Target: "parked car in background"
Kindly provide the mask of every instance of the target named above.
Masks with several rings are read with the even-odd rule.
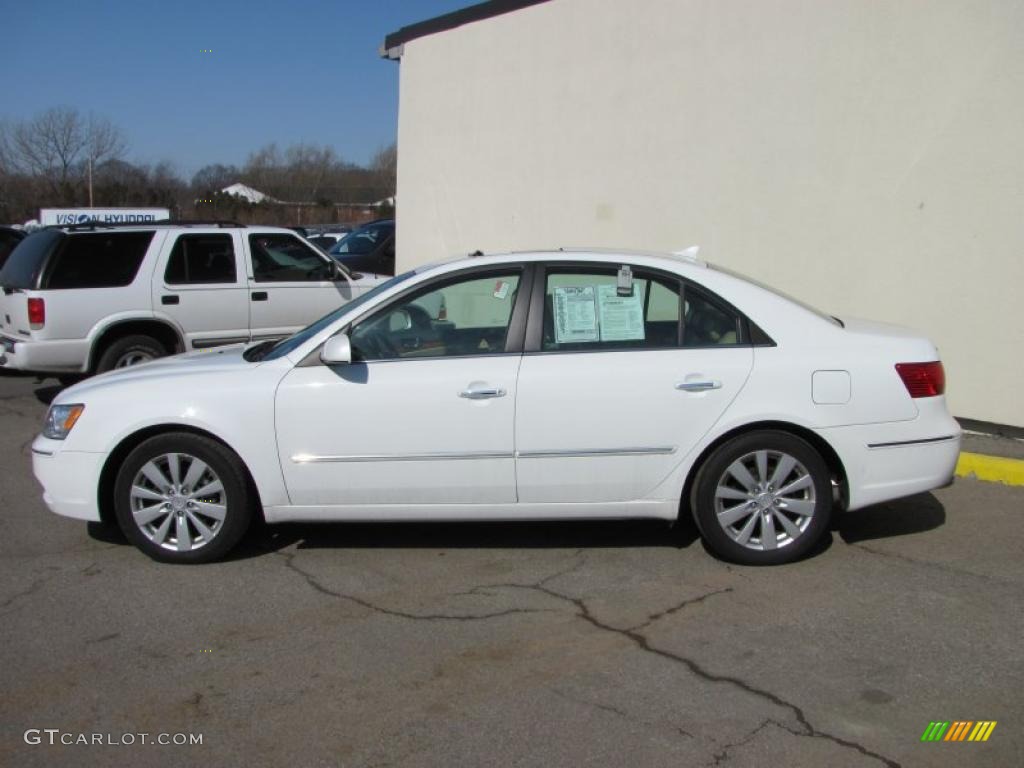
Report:
[[[113,225],[94,223],[48,228],[26,237],[11,254],[0,273],[0,367],[70,376],[106,371],[181,352],[289,335],[316,318],[364,293],[380,281],[370,277],[354,279],[348,270],[313,247],[292,231],[278,228],[202,222]]]
[[[378,220],[364,225],[354,230],[329,249],[328,254],[353,272],[382,276],[393,276],[395,272],[395,222],[391,220]]]
[[[556,251],[469,258],[402,273],[285,340],[150,363],[76,385],[57,396],[32,447],[34,470],[53,512],[86,520],[116,520],[131,541],[156,560],[201,563],[224,556],[260,514],[267,522],[349,520],[481,520],[693,517],[708,547],[721,557],[748,564],[779,564],[806,556],[828,535],[834,506],[851,510],[947,485],[952,480],[962,433],[947,409],[943,369],[933,343],[914,330],[850,319],[840,322],[755,283],[693,259],[637,252]],[[435,321],[423,307],[441,303],[447,317]]]
[[[26,236],[25,232],[21,230],[8,227],[0,227],[0,268],[1,270],[9,255],[20,241]]]

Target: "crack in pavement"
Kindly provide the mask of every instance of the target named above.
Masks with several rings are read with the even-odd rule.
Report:
[[[628,631],[638,631],[646,628],[660,619],[678,612],[691,605],[698,604],[714,596],[730,593],[734,591],[732,587],[728,587],[721,589],[706,593],[694,598],[688,599],[672,607],[648,616],[647,620],[639,624],[627,628]]]
[[[712,757],[712,762],[704,764],[705,766],[716,767],[729,760],[728,754],[731,749],[745,745],[754,739],[763,730],[770,725],[775,725],[790,733],[795,733],[773,719],[765,719],[755,728],[738,741],[727,744],[723,746],[722,750],[716,753]],[[806,735],[804,734],[794,734],[797,735]]]
[[[879,550],[857,542],[852,542],[849,546],[877,556],[894,559],[909,564],[929,568],[956,575],[963,575],[991,582],[1019,586],[1017,582],[958,568],[947,564],[913,558],[906,555]]]
[[[486,620],[511,615],[550,612],[546,609],[513,608],[481,614],[416,614],[383,607],[358,597],[333,590],[320,583],[313,575],[296,565],[294,561],[298,553],[276,552],[272,554],[285,558],[286,567],[303,577],[307,584],[317,592],[353,603],[376,613],[404,619],[422,621],[467,621]]]
[[[50,579],[44,578],[42,579],[35,579],[28,588],[14,594],[0,602],[0,609],[7,608],[20,599],[29,596],[33,594],[43,587]],[[19,605],[0,613],[0,618],[4,618],[22,609],[25,606]]]
[[[466,594],[493,594],[494,590],[511,589],[533,591],[574,606],[576,616],[598,630],[615,634],[625,638],[641,651],[685,667],[694,676],[708,683],[728,685],[790,712],[799,725],[798,729],[790,728],[773,719],[766,720],[748,735],[748,740],[772,723],[797,736],[824,740],[878,761],[889,768],[902,768],[901,764],[858,743],[821,730],[812,725],[801,707],[772,692],[759,687],[740,678],[711,672],[692,659],[655,646],[635,628],[619,628],[603,622],[591,612],[584,599],[565,594],[547,586],[549,582],[579,570],[587,561],[580,557],[573,565],[533,583],[499,583],[474,586]],[[310,587],[323,594],[351,602],[376,613],[412,620],[434,621],[441,620],[467,621],[484,620],[508,615],[544,612],[544,609],[511,609],[485,614],[460,615],[446,614],[414,614],[382,607],[360,598],[333,590],[320,583],[314,576],[293,562],[299,553],[273,552],[284,559],[286,567],[301,576]],[[727,588],[689,599],[677,606],[649,617],[648,622],[639,626],[645,627],[658,618],[732,589]],[[718,765],[727,755],[728,749],[740,744],[725,747],[723,756],[715,760]],[[680,733],[692,738],[692,734],[679,729]],[[575,557],[584,551],[577,550]]]
[[[617,707],[605,704],[580,697],[573,696],[566,692],[556,688],[550,688],[549,690],[556,695],[568,701],[611,713],[633,723],[639,723],[654,728],[662,727],[659,724],[646,720],[635,718],[628,712]],[[692,734],[679,726],[673,725],[673,729],[680,735],[691,739],[695,738]]]
[[[627,712],[619,708],[590,700],[573,696],[561,690],[554,688],[548,689],[556,695],[568,701],[611,713],[628,720],[635,721]]]
[[[853,750],[866,757],[872,758],[891,768],[901,768],[900,763],[865,747],[857,742],[840,737],[818,729],[812,725],[801,707],[770,691],[760,688],[737,677],[712,673],[690,658],[653,646],[647,638],[634,629],[613,627],[593,615],[583,599],[561,593],[547,587],[544,581],[535,584],[519,584],[515,583],[482,585],[481,589],[493,589],[506,588],[538,591],[555,599],[570,603],[575,607],[577,616],[597,629],[622,636],[642,651],[683,666],[692,674],[705,682],[730,685],[744,692],[769,702],[792,713],[800,727],[799,731],[787,729],[795,735],[826,740],[845,748]]]

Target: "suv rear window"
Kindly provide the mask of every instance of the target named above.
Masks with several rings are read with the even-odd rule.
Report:
[[[142,232],[108,232],[68,235],[51,259],[39,289],[70,289],[116,287],[132,284],[154,234],[153,230]]]
[[[16,289],[35,289],[40,273],[49,255],[66,235],[57,230],[43,230],[27,236],[12,252],[0,272],[0,287]]]

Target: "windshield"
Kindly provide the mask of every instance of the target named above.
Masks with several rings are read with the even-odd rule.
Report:
[[[328,327],[343,315],[370,301],[385,291],[415,275],[416,271],[409,271],[385,281],[366,293],[341,306],[293,335],[278,342],[265,353],[256,359],[261,360],[275,360],[290,353]],[[257,349],[253,347],[249,351]]]
[[[328,251],[332,255],[346,255],[369,254],[390,235],[394,225],[390,223],[381,223],[383,224],[366,226],[350,233],[343,238]]]
[[[35,289],[38,284],[39,276],[48,258],[64,236],[59,230],[42,230],[28,236],[15,247],[0,272],[0,286],[11,289]]]
[[[837,318],[826,313],[769,285],[763,283],[746,275],[724,267],[714,264],[708,263],[709,268],[742,280],[765,290],[779,297],[797,305],[834,325],[843,326],[842,322]]]

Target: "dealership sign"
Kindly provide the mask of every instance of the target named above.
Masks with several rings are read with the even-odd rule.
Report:
[[[86,223],[93,221],[104,223],[147,223],[171,218],[167,208],[45,208],[40,210],[40,224],[44,226],[57,225],[63,226]]]

